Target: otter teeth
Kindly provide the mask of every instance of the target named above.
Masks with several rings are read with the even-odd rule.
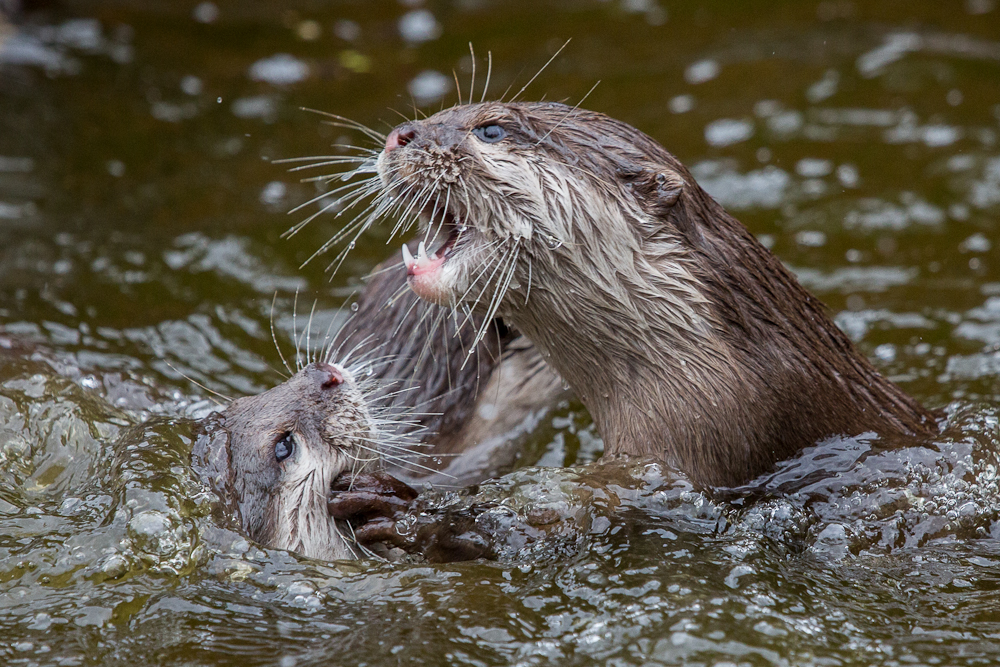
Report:
[[[425,242],[421,241],[418,245],[417,254],[415,258],[405,244],[402,246],[402,250],[404,265],[408,270],[412,270],[417,267],[424,267],[433,262],[436,262],[439,258],[436,252],[430,255],[427,252]]]
[[[418,245],[418,253],[417,260],[418,262],[427,261],[437,260],[438,257],[436,252],[430,255],[427,254],[425,242],[421,241]]]

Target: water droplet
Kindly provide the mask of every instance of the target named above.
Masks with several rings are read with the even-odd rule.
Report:
[[[355,241],[351,241],[348,245],[348,249],[351,250],[355,249],[356,243]]]
[[[552,236],[548,236],[546,242],[550,249],[556,249],[562,246],[563,242],[559,239]]]
[[[570,385],[567,381],[563,380],[561,384],[562,384],[562,388],[564,391],[568,391],[570,389]]]
[[[350,310],[353,312],[357,312],[359,308],[359,304],[355,302],[350,304]]]

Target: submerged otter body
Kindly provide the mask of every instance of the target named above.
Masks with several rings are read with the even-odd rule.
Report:
[[[377,164],[386,191],[419,209],[439,248],[403,254],[411,287],[419,296],[434,303],[471,309],[489,318],[498,316],[525,334],[586,404],[600,431],[608,454],[656,455],[681,468],[698,484],[713,486],[739,485],[770,469],[774,463],[832,436],[875,432],[889,439],[937,432],[934,416],[875,370],[785,267],[696,183],[687,169],[654,140],[626,124],[603,115],[552,103],[486,103],[450,108],[423,120],[405,123],[391,132]]]
[[[376,384],[368,398],[375,404],[394,413],[408,415],[410,422],[419,424],[422,457],[418,467],[387,463],[392,472],[411,482],[440,481],[453,485],[477,483],[509,469],[519,452],[520,439],[547,413],[570,394],[559,377],[524,336],[497,319],[486,322],[482,316],[472,316],[468,322],[417,298],[406,286],[406,273],[397,259],[377,266],[357,299],[357,311],[335,337],[331,346],[354,359],[375,358],[370,375]],[[486,331],[477,343],[476,331]]]

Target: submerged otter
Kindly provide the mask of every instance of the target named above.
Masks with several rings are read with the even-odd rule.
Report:
[[[831,436],[874,431],[887,438],[936,433],[934,416],[875,370],[780,262],[700,187],[681,163],[646,134],[607,116],[554,103],[485,103],[452,107],[423,120],[404,123],[390,133],[376,165],[386,194],[402,201],[401,209],[421,211],[427,241],[414,254],[403,248],[410,287],[425,300],[501,318],[528,336],[587,406],[604,439],[606,454],[655,455],[675,464],[701,486],[729,486],[744,483],[806,447]]]
[[[309,364],[284,383],[261,394],[237,399],[218,415],[218,429],[198,441],[192,456],[205,468],[219,495],[235,505],[243,531],[257,542],[275,548],[288,549],[312,558],[331,559],[355,558],[359,555],[345,523],[337,523],[327,509],[334,482],[345,475],[347,480],[380,467],[378,427],[351,373],[343,367],[320,362]]]
[[[423,327],[429,308],[405,290],[405,274],[377,269],[360,296],[358,311],[329,344],[358,360],[356,369],[364,373],[360,385],[348,368],[323,362],[310,363],[281,384],[261,394],[237,399],[223,410],[195,447],[192,458],[231,509],[246,535],[264,545],[322,559],[356,558],[364,552],[358,548],[392,537],[378,519],[405,508],[417,495],[411,488],[384,471],[413,479],[415,472],[427,476],[438,454],[463,454],[447,464],[450,483],[475,483],[507,466],[517,447],[507,447],[520,424],[530,423],[565,395],[561,382],[524,338],[496,321],[478,345],[469,331],[456,333],[454,322],[432,327],[438,335],[428,340]],[[395,421],[392,416],[408,413],[412,421]],[[471,350],[473,363],[464,363]],[[437,524],[423,532],[436,532]]]

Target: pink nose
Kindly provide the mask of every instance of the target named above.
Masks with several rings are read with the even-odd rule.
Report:
[[[331,365],[326,363],[321,362],[316,364],[317,369],[327,375],[327,379],[324,380],[321,386],[324,389],[328,389],[341,384],[344,382],[344,378],[342,374],[338,369]]]
[[[396,148],[404,146],[413,140],[416,136],[416,131],[412,126],[406,125],[402,125],[392,130],[388,136],[386,142],[385,150],[388,152]]]

